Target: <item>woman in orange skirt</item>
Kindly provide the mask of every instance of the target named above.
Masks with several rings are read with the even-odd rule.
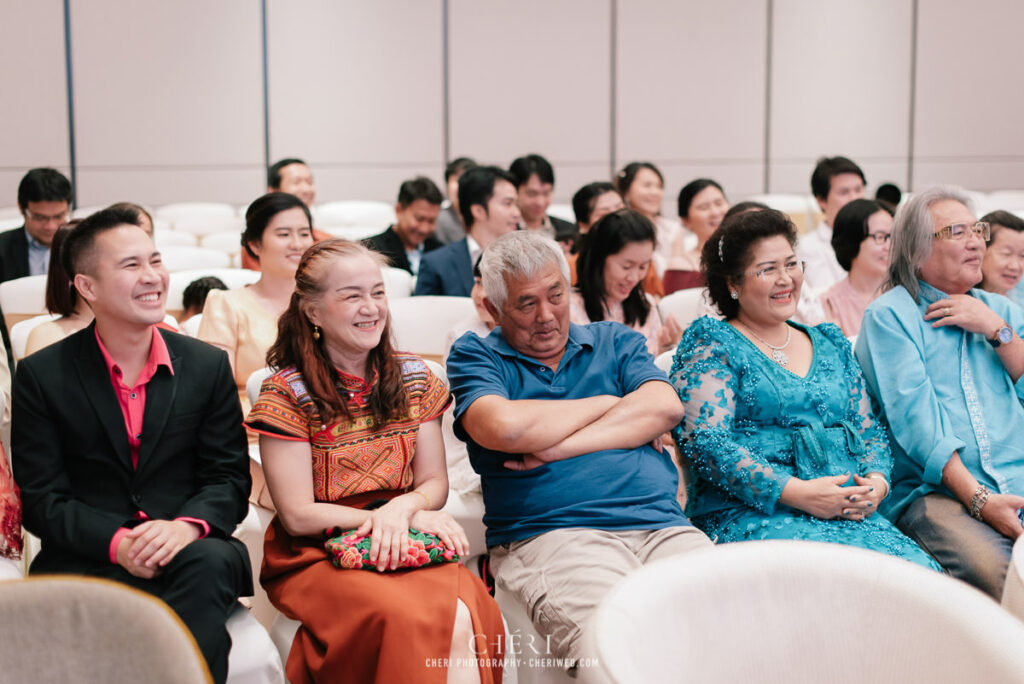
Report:
[[[449,493],[439,418],[451,401],[447,389],[419,357],[393,351],[380,257],[359,245],[338,239],[313,245],[303,256],[296,274],[296,290],[280,322],[278,338],[268,355],[268,364],[280,370],[267,380],[245,423],[260,434],[261,459],[278,515],[267,530],[261,581],[274,605],[286,615],[301,622],[286,665],[290,682],[500,682],[503,629],[500,611],[480,580],[455,561],[403,570],[425,558],[423,542],[410,538],[410,528],[437,537],[434,554],[446,557],[469,552],[464,530],[447,514],[439,511]],[[335,555],[325,550],[325,537],[337,535],[341,529],[369,538],[369,552],[345,551],[345,570],[334,566]]]

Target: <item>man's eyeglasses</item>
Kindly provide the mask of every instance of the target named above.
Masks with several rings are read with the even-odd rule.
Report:
[[[805,261],[791,260],[780,266],[778,263],[773,263],[755,271],[747,273],[747,275],[752,275],[762,280],[772,280],[777,279],[782,270],[789,276],[793,276],[797,273],[801,273],[805,270]]]
[[[67,221],[69,213],[67,212],[52,216],[43,215],[29,210],[25,210],[25,215],[28,220],[38,223],[57,223],[62,224]]]
[[[972,225],[967,223],[959,223],[946,226],[933,234],[934,237],[947,240],[965,240],[972,234],[981,238],[986,242],[990,239],[991,233],[991,228],[989,223],[983,222],[977,222]]]

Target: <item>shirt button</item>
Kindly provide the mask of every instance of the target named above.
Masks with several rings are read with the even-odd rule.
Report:
[[[141,433],[137,433],[139,434],[136,434],[136,439],[141,439]]]
[[[130,398],[133,399],[137,398],[137,394],[133,392],[130,394]]]

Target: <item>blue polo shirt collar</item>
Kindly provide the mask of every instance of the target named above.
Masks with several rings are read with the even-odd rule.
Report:
[[[585,348],[591,351],[594,347],[595,341],[592,332],[585,327],[570,322],[569,327],[569,336],[565,351],[559,363],[559,370],[578,353]],[[536,366],[546,366],[543,363],[516,350],[510,346],[502,333],[499,325],[487,337],[483,339],[483,343],[491,348],[498,354],[504,357],[517,359]]]
[[[925,308],[929,305],[937,301],[948,299],[951,295],[940,290],[922,280],[918,279],[919,285],[919,290],[918,295],[919,299],[923,300]],[[972,288],[966,293],[970,296],[977,297],[977,292],[976,288]]]

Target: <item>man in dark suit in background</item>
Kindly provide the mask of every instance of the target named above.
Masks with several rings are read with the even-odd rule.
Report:
[[[530,154],[515,159],[510,166],[509,172],[515,180],[517,195],[517,201],[522,217],[520,225],[523,229],[538,230],[544,236],[561,242],[571,240],[575,234],[576,226],[571,222],[551,216],[546,213],[551,203],[555,179],[553,167],[544,157],[537,154]]]
[[[226,680],[230,639],[224,625],[239,596],[252,594],[252,574],[245,546],[230,536],[246,513],[250,481],[246,441],[236,389],[226,355],[211,346],[155,327],[163,318],[169,278],[151,239],[136,223],[136,213],[108,208],[87,218],[69,235],[62,249],[62,263],[96,316],[93,325],[21,361],[14,383],[12,453],[17,482],[21,488],[25,527],[42,540],[41,551],[31,565],[31,574],[68,573],[103,577],[128,584],[163,599],[191,630],[217,683]]]
[[[474,282],[473,266],[484,250],[494,239],[517,229],[520,218],[520,212],[516,203],[516,192],[513,177],[502,169],[494,166],[478,166],[465,172],[459,179],[458,196],[460,211],[467,229],[467,237],[423,255],[414,295],[438,295],[470,297]]]
[[[401,183],[396,206],[396,223],[390,226],[384,232],[362,240],[367,247],[386,256],[392,266],[406,270],[413,275],[417,275],[422,257],[425,253],[442,246],[434,235],[443,198],[439,189],[429,178],[419,176]]]
[[[51,241],[58,228],[69,219],[72,190],[70,182],[63,174],[51,168],[36,168],[29,171],[20,182],[18,190],[18,207],[24,218],[24,226],[0,233],[0,282],[32,275],[42,275],[48,272]]]

